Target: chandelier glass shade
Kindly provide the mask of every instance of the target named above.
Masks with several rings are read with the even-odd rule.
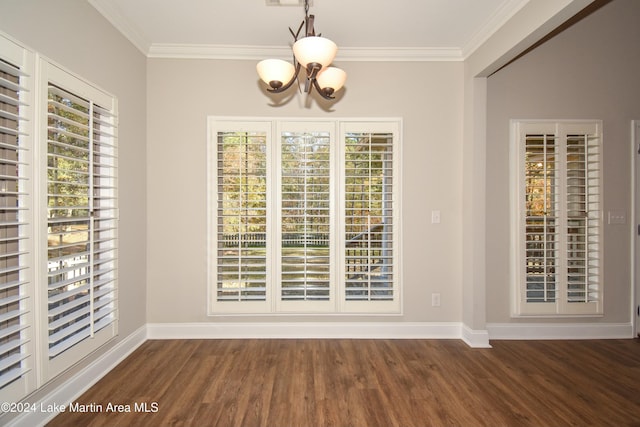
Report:
[[[305,69],[306,75],[305,92],[309,93],[314,87],[324,99],[334,99],[333,94],[344,86],[346,79],[346,73],[341,69],[334,67],[330,67],[337,53],[337,45],[332,41],[319,35],[317,37],[313,27],[314,15],[308,15],[308,0],[305,0],[305,19],[300,25],[296,34],[289,29],[294,38],[293,50],[294,64],[278,59],[268,59],[261,61],[256,65],[259,78],[269,86],[268,91],[278,93],[285,91],[297,80],[301,69]],[[305,26],[305,36],[298,38],[303,25]]]
[[[334,67],[328,67],[321,70],[318,74],[316,78],[319,87],[323,89],[321,90],[331,95],[336,91],[342,88],[346,80],[346,72],[340,68]]]
[[[276,87],[278,88],[282,86],[282,82],[287,82],[294,77],[295,71],[295,67],[290,63],[286,61],[278,59],[267,59],[257,63],[257,71],[260,78],[272,87]]]
[[[308,36],[295,42],[293,46],[293,52],[296,59],[303,67],[307,67],[310,64],[319,64],[323,67],[328,67],[333,61],[337,52],[337,45],[332,41],[326,38],[318,36]]]

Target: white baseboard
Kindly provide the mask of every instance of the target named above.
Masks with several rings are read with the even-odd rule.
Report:
[[[490,340],[536,340],[559,339],[569,340],[572,339],[624,339],[633,338],[633,327],[631,323],[527,323],[490,323],[486,325]]]
[[[52,405],[65,405],[66,407],[102,378],[143,343],[147,340],[146,324],[125,338],[97,359],[54,390],[35,403],[37,408],[46,408]],[[45,425],[58,414],[54,413],[36,411],[24,413],[11,421],[6,425],[14,427],[28,427]]]
[[[298,338],[321,339],[336,339],[341,338],[350,339],[462,339],[462,324],[457,322],[436,323],[424,322],[319,322],[279,323],[209,322],[207,323],[163,323],[147,324],[147,335],[148,339],[293,339]]]
[[[474,330],[463,324],[461,333],[462,333],[461,339],[468,345],[473,348],[491,348],[489,341],[489,334],[487,330]]]

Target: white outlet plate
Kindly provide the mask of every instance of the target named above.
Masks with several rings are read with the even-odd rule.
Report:
[[[441,297],[440,293],[432,293],[432,306],[435,307],[439,307],[441,302]]]
[[[439,210],[433,210],[431,214],[431,220],[432,224],[439,224],[441,221],[441,214]]]

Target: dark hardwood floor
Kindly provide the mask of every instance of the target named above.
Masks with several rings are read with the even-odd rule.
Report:
[[[186,340],[148,341],[75,402],[102,412],[63,413],[50,422],[51,426],[302,426],[640,426],[640,342],[635,340],[563,341],[492,341],[493,349],[473,349],[456,340]],[[128,405],[131,413],[108,412],[111,404]]]

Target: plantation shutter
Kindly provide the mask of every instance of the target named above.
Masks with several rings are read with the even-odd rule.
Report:
[[[280,216],[278,222],[280,226],[280,307],[287,310],[310,309],[305,307],[321,310],[326,309],[333,296],[331,283],[332,275],[332,200],[333,194],[332,185],[333,151],[332,146],[336,143],[332,133],[333,125],[322,131],[324,125],[319,123],[315,127],[287,123],[282,126],[280,133]],[[303,301],[308,303],[298,304]]]
[[[215,185],[216,190],[217,242],[216,300],[220,302],[255,301],[265,301],[267,294],[267,196],[267,153],[266,148],[267,134],[263,131],[226,131],[217,133],[216,156],[217,177]]]
[[[74,351],[72,360],[82,357],[91,349],[115,334],[116,310],[117,244],[117,164],[115,116],[111,105],[100,106],[79,90],[69,89],[60,84],[50,81],[48,85],[47,110],[47,195],[47,246],[48,356],[51,361],[63,355],[80,343],[86,343],[82,350]],[[85,340],[101,336],[94,344]],[[64,362],[56,369],[62,369],[72,362]]]
[[[33,331],[32,307],[33,303],[30,262],[32,233],[30,219],[31,212],[30,181],[32,124],[27,115],[30,109],[32,80],[26,70],[30,68],[31,60],[23,49],[4,38],[0,38],[0,401],[16,402],[35,388],[34,359],[32,343]]]
[[[367,122],[345,121],[281,120],[243,121],[210,118],[208,154],[209,260],[209,313],[398,313],[400,309],[399,228],[400,196],[400,122],[396,120]]]
[[[567,257],[567,281],[566,300],[569,304],[576,303],[600,303],[600,258],[601,222],[600,147],[601,137],[597,134],[581,133],[577,134],[571,133],[566,135],[566,155],[567,159],[566,178],[567,197],[566,201],[567,219],[566,229],[567,237],[566,247]]]
[[[345,162],[344,166],[345,184],[344,198],[345,202],[345,296],[347,300],[393,300],[394,290],[393,282],[394,266],[393,169],[393,135],[389,133],[347,133],[345,137]]]
[[[601,314],[602,310],[602,294],[600,273],[601,241],[601,175],[600,171],[601,133],[599,123],[543,123],[519,123],[519,135],[523,156],[521,175],[524,179],[521,188],[524,203],[522,211],[524,237],[523,242],[519,247],[522,254],[520,269],[524,285],[517,310],[520,314],[567,315]]]
[[[526,271],[526,302],[550,302],[555,303],[556,299],[559,246],[557,229],[560,212],[558,200],[559,188],[559,181],[556,170],[557,151],[556,144],[556,138],[554,134],[526,134],[525,139],[525,173],[526,191],[525,224],[526,253],[525,257]]]

